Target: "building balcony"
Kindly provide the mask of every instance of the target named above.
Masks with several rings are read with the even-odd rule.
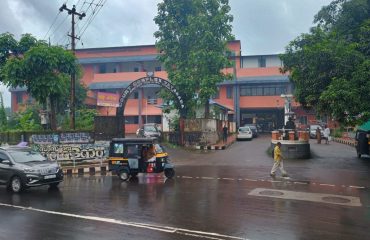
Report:
[[[147,76],[147,72],[117,72],[115,73],[95,73],[93,77],[93,83],[100,82],[114,82],[127,81],[131,82],[136,80]],[[167,72],[163,71],[156,71],[158,72],[154,72],[154,76],[166,79],[168,78]]]

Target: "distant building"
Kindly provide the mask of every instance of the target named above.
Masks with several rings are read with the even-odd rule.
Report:
[[[228,73],[236,73],[236,78],[232,80],[226,80],[219,84],[219,93],[213,97],[212,101],[228,109],[228,120],[236,122],[238,127],[244,124],[255,124],[263,131],[269,131],[284,126],[284,100],[280,94],[293,94],[293,86],[287,74],[282,74],[279,69],[284,65],[277,54],[245,56],[241,56],[241,42],[237,40],[229,42],[228,46],[236,63],[235,68],[223,69]],[[167,79],[168,77],[163,65],[157,59],[159,53],[153,44],[152,45],[134,46],[100,48],[78,49],[76,53],[77,57],[84,70],[84,74],[81,80],[90,89],[85,103],[96,108],[100,115],[115,116],[121,91],[133,81],[146,76],[147,72],[154,72],[155,76]],[[141,124],[148,123],[155,123],[162,124],[162,100],[157,96],[161,87],[154,85],[148,85],[132,93],[126,105],[124,112],[126,123],[126,132],[134,133]],[[12,100],[11,105],[12,111],[20,111],[23,105],[33,101],[27,94],[24,88],[11,89]],[[297,103],[293,101],[292,106],[293,111],[298,113],[296,121],[299,124],[308,125],[310,120],[314,120],[314,114],[301,109]]]

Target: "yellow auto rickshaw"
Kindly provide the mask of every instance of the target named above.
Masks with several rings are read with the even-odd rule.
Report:
[[[175,174],[174,166],[169,161],[168,153],[165,151],[164,147],[159,144],[156,138],[113,138],[110,143],[109,152],[109,159],[108,169],[119,176],[120,179],[124,181],[128,180],[130,176],[134,177],[141,173],[159,173],[164,172],[164,175],[168,178],[173,178]]]

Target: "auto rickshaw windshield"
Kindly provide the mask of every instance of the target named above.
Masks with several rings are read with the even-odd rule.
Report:
[[[156,153],[164,153],[165,151],[165,149],[161,146],[158,144],[154,144]]]

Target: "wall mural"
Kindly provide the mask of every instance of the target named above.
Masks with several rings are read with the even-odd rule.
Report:
[[[91,162],[100,161],[106,158],[108,154],[109,142],[99,142],[101,143],[89,144],[34,144],[32,147],[50,160],[54,161],[83,162]]]
[[[69,143],[89,143],[93,141],[93,139],[91,138],[89,133],[85,132],[77,132],[75,133],[70,133],[50,134],[41,134],[33,135],[31,136],[32,140],[33,143],[38,144],[56,144],[60,143],[64,144]]]

